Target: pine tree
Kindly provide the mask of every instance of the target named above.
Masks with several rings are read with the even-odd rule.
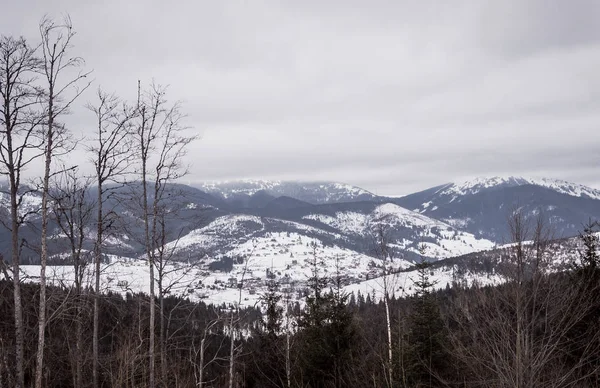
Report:
[[[356,337],[352,311],[347,306],[349,295],[342,290],[342,279],[339,269],[339,260],[335,262],[337,267],[336,276],[333,280],[333,287],[329,291],[325,290],[329,282],[328,278],[321,276],[320,268],[323,264],[314,253],[311,263],[311,276],[308,280],[310,293],[306,300],[306,306],[298,321],[298,325],[302,330],[300,334],[303,345],[301,352],[301,358],[303,382],[312,387],[321,387],[326,386],[343,387],[348,386],[347,376],[351,369],[351,356]]]
[[[429,273],[430,264],[423,260],[415,266],[419,277],[413,282],[416,289],[412,312],[409,317],[409,332],[408,369],[409,379],[413,386],[435,386],[439,384],[435,377],[440,370],[445,367],[447,358],[445,351],[446,336],[444,324],[441,317],[437,300],[432,292],[436,282],[431,280]]]
[[[348,304],[349,298],[349,294],[343,291],[343,287],[339,257],[336,261],[336,275],[334,281],[334,288],[330,290],[329,295],[330,306],[329,307],[329,324],[326,328],[326,336],[333,361],[334,366],[333,377],[333,385],[336,387],[346,387],[351,383],[346,379],[351,370],[351,358],[354,345],[356,342],[356,329],[354,323],[353,313]]]
[[[280,304],[282,297],[278,292],[278,284],[273,278],[267,282],[267,292],[261,296],[260,300],[265,312],[259,319],[259,325],[253,336],[251,343],[254,364],[249,370],[246,377],[246,386],[273,387],[280,387],[284,385],[285,377],[285,346],[281,332],[283,321],[283,308]]]
[[[265,309],[265,315],[261,317],[260,321],[261,323],[261,329],[262,333],[274,339],[277,338],[282,326],[283,308],[280,304],[282,297],[277,291],[278,287],[278,283],[273,279],[268,281],[267,288],[267,292],[260,297],[261,303]]]

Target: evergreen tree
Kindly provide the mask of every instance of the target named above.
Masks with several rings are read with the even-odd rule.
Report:
[[[260,301],[264,309],[264,313],[259,317],[258,328],[254,331],[250,346],[253,357],[253,362],[246,376],[246,386],[251,387],[280,387],[284,385],[285,374],[284,344],[281,335],[281,330],[283,322],[283,308],[280,304],[282,297],[278,292],[278,284],[274,279],[270,279],[267,284],[267,291],[261,296]]]
[[[267,292],[261,296],[261,303],[265,309],[265,315],[260,318],[262,332],[272,338],[276,338],[281,330],[283,311],[283,307],[279,304],[283,296],[278,293],[278,283],[274,280],[269,280],[267,287]]]
[[[422,261],[416,265],[418,276],[414,283],[416,291],[412,311],[409,317],[409,339],[408,362],[408,373],[411,386],[438,386],[439,384],[435,376],[444,368],[447,362],[445,329],[440,313],[438,303],[432,292],[436,283],[430,279],[429,270],[430,264]]]
[[[343,286],[339,263],[336,259],[336,276],[334,280],[334,288],[330,290],[329,297],[330,302],[329,309],[329,324],[326,328],[326,336],[334,365],[333,378],[333,386],[338,387],[344,387],[349,386],[348,376],[351,372],[353,347],[356,342],[356,329],[354,323],[353,313],[348,305],[349,295],[342,290]]]
[[[299,318],[298,325],[301,330],[299,336],[303,344],[300,351],[301,370],[300,372],[302,383],[311,387],[344,387],[349,385],[347,376],[351,370],[351,354],[356,337],[352,312],[347,306],[349,295],[342,290],[342,280],[338,268],[337,275],[334,280],[334,287],[327,292],[325,289],[328,285],[329,279],[321,275],[320,268],[323,264],[314,253],[311,263],[311,276],[308,280],[310,292],[306,300],[306,306]]]

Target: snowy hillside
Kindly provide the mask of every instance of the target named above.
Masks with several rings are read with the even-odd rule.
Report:
[[[164,284],[172,286],[170,293],[215,303],[232,303],[239,299],[240,287],[243,283],[242,294],[243,305],[254,305],[265,290],[267,281],[274,278],[280,285],[282,292],[288,293],[293,300],[302,299],[306,281],[310,274],[311,261],[316,257],[319,262],[324,276],[334,276],[338,267],[345,284],[351,284],[379,276],[383,273],[383,263],[378,259],[342,248],[333,246],[323,246],[319,240],[295,233],[274,233],[266,237],[254,238],[236,246],[222,255],[193,264],[175,262],[166,266],[167,278]],[[147,263],[143,260],[121,258],[113,256],[110,263],[103,268],[102,277],[102,287],[103,291],[126,292],[149,292],[149,272]],[[51,282],[57,284],[70,284],[74,278],[72,266],[50,266],[48,272]],[[39,265],[22,266],[26,274],[25,279],[34,282],[39,274]],[[213,265],[225,257],[236,257],[229,269],[215,270]],[[390,268],[400,269],[409,267],[410,263],[400,260],[394,260]],[[91,266],[86,277],[86,282],[91,282]]]
[[[446,223],[406,209],[394,204],[388,203],[377,206],[371,213],[365,214],[354,212],[337,212],[334,216],[319,214],[310,214],[303,218],[320,222],[351,236],[370,236],[375,225],[379,223],[385,224],[390,238],[390,244],[403,252],[411,252],[417,255],[421,254],[432,259],[437,259],[455,256],[477,251],[492,249],[495,244],[488,240],[477,238],[472,234],[461,231]],[[422,253],[420,247],[425,247]]]
[[[19,209],[19,213],[21,216],[28,215],[32,215],[40,209],[42,200],[40,194],[35,192],[31,192],[23,194],[21,205]],[[0,185],[0,208],[8,213],[10,209],[10,197],[7,192],[8,188],[5,183],[4,185]]]

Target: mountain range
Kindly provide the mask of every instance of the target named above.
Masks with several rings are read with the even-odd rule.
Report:
[[[306,278],[310,259],[316,254],[324,263],[324,268],[332,272],[337,261],[349,284],[356,284],[381,275],[382,261],[375,253],[377,228],[384,230],[396,269],[407,268],[421,258],[431,261],[448,260],[477,252],[490,251],[510,241],[507,224],[508,216],[517,209],[529,216],[543,215],[556,238],[574,237],[589,220],[600,219],[600,190],[559,180],[510,177],[478,178],[469,182],[445,184],[398,198],[378,196],[364,189],[340,183],[326,182],[243,181],[192,185],[172,184],[168,191],[168,206],[177,210],[166,224],[167,246],[173,250],[175,262],[198,263],[198,275],[189,279],[204,296],[209,278],[213,289],[219,291],[217,300],[232,296],[230,288],[224,285],[229,278],[243,276],[244,263],[248,260],[256,288],[271,270],[291,282],[301,282]],[[113,257],[130,263],[139,260],[142,272],[143,241],[140,215],[127,203],[140,196],[136,185],[123,189],[108,200],[108,208],[120,215],[119,220],[127,228],[110,238],[107,252]],[[0,248],[8,258],[10,235],[6,229],[0,229]],[[39,221],[33,217],[22,235],[34,241]],[[27,211],[34,210],[40,201],[40,195],[33,193],[26,196]],[[7,195],[0,194],[0,216],[7,220]],[[56,257],[64,257],[67,246],[56,243],[53,252]],[[91,249],[94,236],[93,220],[89,230],[87,249]],[[58,243],[61,239],[57,226],[53,225],[53,235]],[[29,254],[31,262],[35,262],[35,254],[33,250]],[[202,287],[195,283],[199,277],[204,279]],[[111,278],[118,278],[119,274],[112,273]]]

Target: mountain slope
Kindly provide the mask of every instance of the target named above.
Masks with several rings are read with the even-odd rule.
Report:
[[[395,203],[431,217],[441,220],[461,229],[497,242],[508,241],[507,219],[510,213],[519,207],[525,214],[534,216],[541,212],[552,228],[557,237],[574,236],[581,228],[582,224],[590,219],[600,219],[600,191],[584,186],[558,180],[511,177],[507,178],[495,177],[496,178],[478,179],[459,184],[447,184],[392,200]]]
[[[417,260],[421,255],[432,260],[493,248],[495,244],[488,240],[476,238],[474,235],[458,230],[450,225],[400,207],[394,204],[372,204],[367,208],[353,208],[348,203],[345,210],[332,211],[328,206],[322,206],[298,209],[299,213],[290,219],[283,219],[235,214],[219,217],[205,227],[194,230],[177,241],[177,248],[182,259],[190,259],[199,252],[213,256],[227,256],[239,246],[255,239],[266,238],[272,234],[283,233],[292,233],[318,242],[320,246],[335,247],[371,256],[374,251],[374,230],[377,225],[383,225],[395,258],[411,261]]]

